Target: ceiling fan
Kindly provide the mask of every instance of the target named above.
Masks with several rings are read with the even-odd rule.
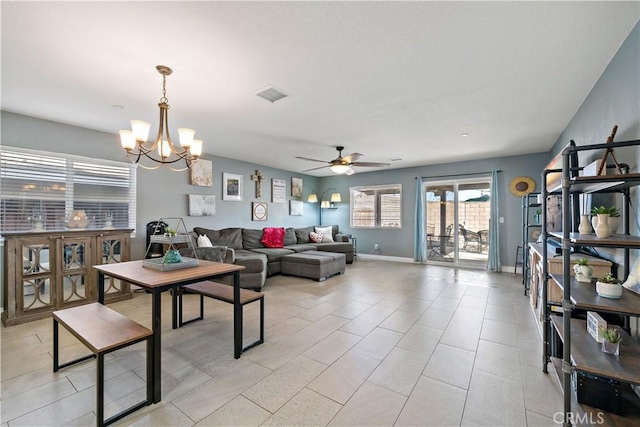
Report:
[[[389,166],[391,163],[363,162],[356,161],[364,155],[357,152],[342,156],[342,151],[345,148],[341,146],[337,146],[336,149],[339,154],[337,158],[330,161],[321,160],[303,157],[295,157],[298,159],[324,163],[328,163],[324,166],[305,170],[301,172],[308,172],[325,168],[330,167],[332,171],[337,174],[342,174],[351,175],[356,172],[350,166],[365,167],[374,167]]]

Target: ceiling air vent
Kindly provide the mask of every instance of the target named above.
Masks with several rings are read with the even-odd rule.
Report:
[[[289,95],[280,89],[274,86],[269,86],[257,92],[256,95],[272,103],[285,98],[289,96]]]

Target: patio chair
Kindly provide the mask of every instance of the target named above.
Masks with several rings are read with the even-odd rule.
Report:
[[[475,244],[475,249],[478,253],[482,252],[482,244],[481,237],[479,232],[475,232],[467,229],[461,224],[459,224],[459,231],[460,235],[464,238],[464,243],[462,249],[464,251],[470,251],[469,244]]]
[[[429,258],[433,258],[437,256],[444,257],[448,257],[449,252],[453,251],[452,232],[453,228],[453,224],[451,224],[446,227],[445,235],[441,236],[429,236],[428,240]]]

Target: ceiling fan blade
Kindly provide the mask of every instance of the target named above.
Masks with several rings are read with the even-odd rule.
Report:
[[[365,167],[373,167],[386,166],[390,166],[390,163],[386,163],[368,162],[354,162],[350,165],[354,166]]]
[[[331,165],[325,165],[327,166],[323,166],[315,168],[304,170],[301,172],[308,172],[317,170],[329,167]]]
[[[347,161],[345,162],[351,163],[358,160],[359,158],[363,157],[363,154],[359,153],[352,153],[342,157],[342,160]]]
[[[295,158],[298,159],[310,161],[312,161],[324,163],[328,163],[327,161],[323,160],[314,159],[310,158],[296,156]]]

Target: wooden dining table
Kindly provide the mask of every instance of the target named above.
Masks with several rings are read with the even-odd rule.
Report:
[[[152,320],[153,342],[152,369],[150,381],[153,388],[153,403],[158,403],[161,399],[161,293],[165,291],[206,280],[211,280],[226,276],[233,275],[234,300],[233,308],[234,314],[234,358],[239,359],[242,352],[242,306],[240,300],[240,286],[239,273],[246,267],[238,265],[199,260],[198,265],[187,268],[165,271],[161,271],[143,267],[143,260],[93,266],[98,271],[98,302],[104,304],[105,294],[104,290],[105,276],[113,277],[138,286],[152,293]],[[172,317],[173,328],[177,327],[176,301],[178,292],[173,292]]]

